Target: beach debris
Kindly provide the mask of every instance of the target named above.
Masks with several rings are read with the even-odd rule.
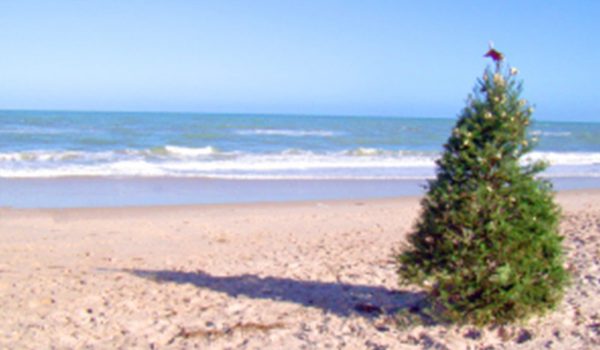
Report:
[[[518,336],[517,334],[516,342],[519,344],[526,342],[532,339],[533,337],[532,333],[526,329],[521,329],[519,332]]]
[[[364,345],[365,345],[366,348],[372,350],[387,350],[388,348],[388,346],[382,345],[377,343],[370,340],[367,340]]]
[[[381,314],[383,313],[383,309],[379,306],[368,303],[359,303],[354,306],[355,310],[362,313],[373,314]]]
[[[464,335],[465,338],[476,340],[480,339],[482,335],[481,331],[477,329],[473,328],[472,328],[468,330],[467,331]]]
[[[244,323],[239,322],[230,327],[225,326],[223,329],[200,329],[188,330],[181,327],[180,332],[173,338],[181,337],[186,338],[193,338],[197,337],[210,338],[220,337],[230,335],[238,331],[243,333],[254,332],[267,332],[274,329],[286,328],[284,324],[280,322],[276,322],[271,324],[265,324],[252,322]]]

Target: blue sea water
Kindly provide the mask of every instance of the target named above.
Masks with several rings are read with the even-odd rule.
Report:
[[[252,180],[417,180],[434,176],[434,164],[455,122],[451,119],[277,115],[238,115],[174,113],[69,112],[59,111],[0,111],[0,179],[84,177],[157,177]],[[600,123],[560,122],[534,122],[529,131],[531,136],[539,138],[539,142],[530,159],[547,159],[552,166],[542,175],[550,178],[573,177],[600,177]]]

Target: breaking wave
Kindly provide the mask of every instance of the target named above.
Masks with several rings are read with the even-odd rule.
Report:
[[[433,152],[391,150],[372,148],[360,148],[319,153],[300,149],[290,149],[272,153],[256,153],[236,151],[226,151],[210,146],[196,148],[171,145],[163,147],[90,152],[71,150],[44,151],[40,150],[0,153],[0,178],[44,178],[82,176],[165,177],[198,177],[232,179],[421,179],[434,177],[435,162],[440,154]],[[553,152],[533,152],[527,156],[527,161],[546,160],[552,165],[545,174],[550,177],[581,176],[600,177],[600,153],[592,152],[569,153]]]

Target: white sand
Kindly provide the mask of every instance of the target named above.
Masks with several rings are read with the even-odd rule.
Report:
[[[399,289],[392,256],[410,230],[418,214],[418,198],[408,198],[390,200],[116,209],[21,210],[0,209],[0,348],[40,349],[45,348],[167,348],[320,349],[333,348],[356,349],[464,349],[544,349],[592,349],[600,346],[600,191],[563,192],[557,197],[565,211],[561,228],[568,251],[568,261],[575,272],[573,284],[559,308],[543,319],[500,329],[476,330],[470,327],[420,326],[399,327],[393,319],[394,312],[413,304],[423,296],[417,289]]]

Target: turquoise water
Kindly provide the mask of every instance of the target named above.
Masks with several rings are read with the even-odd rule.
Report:
[[[364,180],[383,179],[390,180],[425,179],[434,175],[434,163],[455,121],[448,119],[268,115],[234,115],[179,113],[143,113],[32,111],[0,111],[0,178],[11,179],[28,178],[95,177],[160,177],[253,180],[278,179],[295,180],[354,179]],[[543,175],[551,178],[570,177],[600,177],[600,123],[536,122],[530,127],[530,135],[539,138],[539,143],[531,158],[548,160],[552,166]]]

